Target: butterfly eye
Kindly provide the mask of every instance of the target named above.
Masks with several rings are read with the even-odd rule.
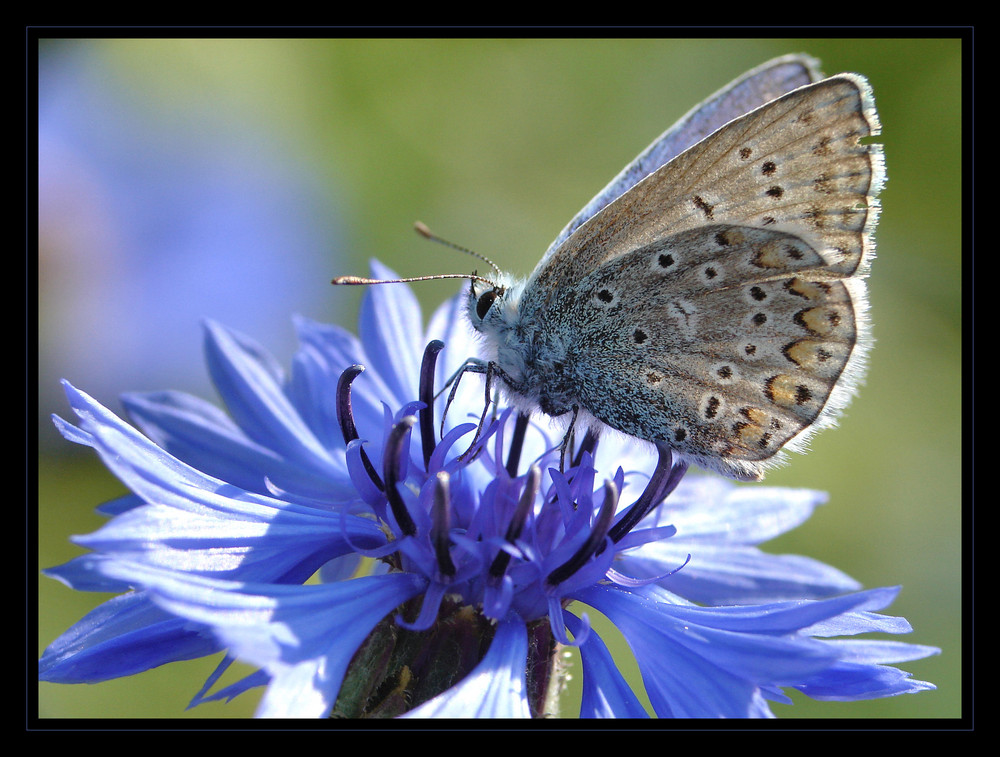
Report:
[[[491,308],[498,295],[497,290],[489,290],[479,297],[476,308],[476,313],[480,320],[482,320]]]

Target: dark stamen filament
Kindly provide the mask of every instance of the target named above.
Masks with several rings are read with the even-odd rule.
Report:
[[[611,522],[617,506],[619,493],[617,488],[612,481],[606,480],[604,486],[604,500],[596,520],[587,539],[572,557],[560,566],[552,571],[546,579],[548,584],[554,586],[566,580],[580,569],[594,556],[603,551]]]
[[[516,420],[506,463],[505,468],[508,474],[514,479],[517,475],[517,471],[529,418],[526,414],[519,413]]]
[[[617,543],[626,535],[676,488],[687,469],[687,463],[680,461],[675,465],[670,447],[657,443],[658,459],[657,466],[644,491],[632,506],[611,529],[609,534],[613,542]]]
[[[425,349],[421,366],[419,380],[419,398],[425,407],[419,411],[422,450],[425,468],[429,465],[431,456],[435,447],[433,422],[434,380],[437,355],[444,347],[444,343],[439,340],[432,340]]]
[[[436,474],[432,518],[432,541],[440,571],[443,575],[452,576],[457,572],[450,553],[451,542],[450,537],[451,504],[450,499],[450,475],[443,471]]]
[[[582,457],[585,452],[589,452],[593,456],[596,450],[599,439],[598,434],[590,428],[588,428],[572,463],[573,467],[578,467],[582,461]]]
[[[355,378],[364,371],[364,366],[354,365],[344,371],[339,378],[336,393],[336,413],[338,422],[341,428],[343,437],[346,445],[359,438],[354,419],[351,400],[351,385]],[[373,482],[380,490],[384,491],[385,487],[363,447],[360,450],[360,456],[365,470]]]
[[[398,477],[401,458],[406,452],[404,447],[412,427],[417,421],[416,416],[406,416],[391,429],[385,447],[383,465],[383,472],[385,479],[385,492],[390,506],[397,523],[403,535],[415,535],[416,527],[396,486]]]
[[[540,487],[541,471],[537,465],[532,465],[530,469],[520,498],[505,535],[505,540],[512,545],[520,536]],[[489,570],[489,576],[496,578],[502,576],[512,556],[505,550],[500,550],[491,564]]]

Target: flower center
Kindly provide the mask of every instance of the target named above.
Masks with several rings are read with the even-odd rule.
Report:
[[[514,607],[528,620],[545,616],[551,597],[559,595],[560,585],[574,578],[600,580],[610,566],[615,547],[677,486],[687,466],[675,461],[668,447],[661,445],[656,468],[639,498],[616,519],[624,474],[603,483],[599,505],[594,490],[593,455],[598,445],[598,433],[589,429],[573,453],[570,468],[565,472],[553,461],[567,459],[565,445],[571,444],[570,436],[518,476],[530,418],[521,412],[508,427],[509,409],[490,424],[466,424],[436,437],[434,418],[434,381],[438,356],[445,345],[436,339],[426,346],[420,370],[419,401],[402,410],[385,435],[380,472],[362,448],[355,460],[355,473],[369,477],[376,493],[369,504],[393,535],[391,564],[394,569],[420,573],[430,581],[421,616],[409,626],[415,628],[434,623],[434,610],[444,596],[459,596],[469,605],[480,606],[495,620]],[[361,447],[351,404],[351,384],[364,370],[358,364],[344,371],[337,385],[337,416],[346,444]],[[422,466],[410,460],[410,442],[414,426],[419,426]],[[451,455],[451,447],[474,428],[476,432],[471,446],[461,455]],[[501,459],[503,429],[512,430],[505,460]],[[551,481],[547,491],[543,486],[543,470],[548,470]],[[554,456],[551,467],[544,464],[547,455]]]

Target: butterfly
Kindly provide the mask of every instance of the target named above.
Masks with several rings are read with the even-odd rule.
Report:
[[[858,386],[871,340],[865,282],[875,252],[874,235],[885,172],[881,146],[864,141],[881,132],[871,89],[864,76],[846,73],[822,79],[815,60],[798,54],[772,60],[738,78],[690,112],[643,151],[563,229],[525,280],[497,271],[494,277],[454,274],[471,280],[466,308],[473,327],[483,336],[485,357],[471,365],[497,379],[507,398],[523,412],[567,418],[599,433],[608,428],[670,450],[688,462],[738,480],[758,480],[790,450],[801,450],[814,431],[832,425]],[[356,277],[339,277],[334,283],[377,283]]]

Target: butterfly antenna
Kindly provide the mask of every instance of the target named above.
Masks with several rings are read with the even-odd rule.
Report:
[[[483,261],[493,268],[494,271],[499,277],[502,273],[501,269],[491,260],[482,254],[458,245],[442,238],[433,233],[426,225],[417,220],[414,225],[416,231],[427,239],[437,242],[456,250],[473,256]]]
[[[330,281],[334,285],[363,285],[405,283],[446,279],[460,279],[480,281],[492,287],[496,287],[496,283],[489,279],[475,274],[437,274],[431,275],[390,279],[374,279],[350,275],[337,276]]]
[[[390,279],[374,279],[350,275],[338,276],[331,280],[332,285],[366,285],[396,283],[407,283],[423,281],[446,279],[462,279],[479,281],[488,285],[494,289],[498,286],[496,282],[485,277],[474,274],[437,274],[431,275]],[[492,267],[499,277],[502,273],[498,266],[483,255],[457,245],[441,238],[432,233],[428,227],[421,222],[415,222],[415,228],[422,236],[478,258],[485,262]]]

